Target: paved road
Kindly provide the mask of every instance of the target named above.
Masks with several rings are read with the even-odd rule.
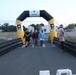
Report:
[[[27,48],[23,48],[22,46],[4,55],[0,57],[0,75],[39,75],[39,71],[44,70],[48,70],[50,71],[50,75],[56,75],[57,68],[58,69],[71,69],[74,75],[75,73],[76,75],[76,57],[75,57],[68,53],[64,51],[65,52],[60,53],[60,49],[59,48],[55,46],[50,44],[50,43],[45,42],[46,47],[36,46],[38,47],[32,48],[31,45]]]

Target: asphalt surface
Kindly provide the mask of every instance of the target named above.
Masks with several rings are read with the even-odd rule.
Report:
[[[74,75],[75,73],[76,75],[76,57],[75,57],[70,54],[66,52],[65,51],[61,53],[59,48],[54,45],[51,44],[47,42],[45,42],[46,47],[41,47],[39,44],[36,48],[35,46],[33,49],[31,44],[28,48],[22,47],[22,46],[16,49],[15,49],[8,53],[0,57],[0,75],[39,75],[39,71],[44,70],[48,70],[50,71],[50,75],[56,75],[56,71],[59,69],[71,69]]]

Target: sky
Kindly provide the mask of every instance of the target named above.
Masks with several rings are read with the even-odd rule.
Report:
[[[75,23],[76,23],[76,0],[0,0],[0,24],[5,23],[5,22],[10,24],[10,23],[14,25],[16,25],[16,20],[23,11],[27,11],[28,9],[28,11],[33,10],[43,10],[47,11],[50,15],[54,17],[55,21],[55,25],[58,25],[63,24],[64,26],[64,27],[68,25],[68,24]],[[27,18],[21,23],[27,27],[29,24],[32,24],[35,23],[33,24],[42,23],[46,25],[49,23],[43,18],[41,17],[29,17]]]

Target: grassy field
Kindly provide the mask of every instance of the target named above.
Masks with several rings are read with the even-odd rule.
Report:
[[[76,36],[72,36],[68,37],[65,37],[65,40],[74,41],[76,42]]]
[[[4,39],[0,39],[0,42],[7,41]]]
[[[17,36],[17,32],[0,32],[0,38],[1,36],[0,41],[0,42],[5,41],[6,41],[6,38],[10,36],[10,37],[13,36]]]
[[[65,40],[76,41],[76,32],[69,32],[67,33],[68,35],[69,36],[65,35]],[[12,36],[17,36],[17,32],[0,32],[0,37],[8,37],[9,35]],[[0,41],[5,41],[7,39],[4,39],[0,38]],[[49,36],[49,32],[48,35],[46,32],[46,36]]]
[[[17,36],[17,32],[0,32],[0,35],[1,37],[10,35],[15,36]]]

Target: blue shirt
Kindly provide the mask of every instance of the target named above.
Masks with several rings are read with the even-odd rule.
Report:
[[[42,32],[39,33],[39,38],[42,39],[46,38],[45,37],[45,34]]]

